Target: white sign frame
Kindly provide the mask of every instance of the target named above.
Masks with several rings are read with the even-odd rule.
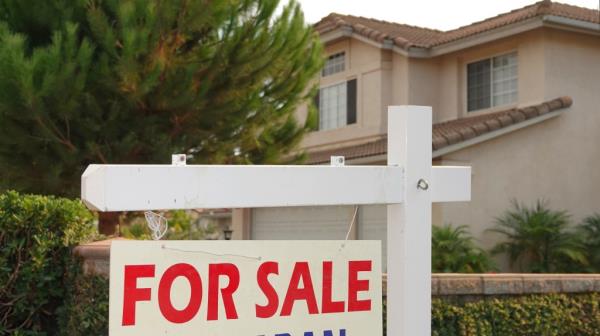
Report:
[[[387,336],[431,335],[431,202],[469,201],[471,197],[471,167],[432,167],[432,107],[418,106],[389,106],[388,111],[388,166],[221,166],[199,165],[180,166],[166,165],[90,165],[82,176],[82,199],[90,209],[106,211],[209,208],[280,207],[293,206],[387,204],[387,265]]]

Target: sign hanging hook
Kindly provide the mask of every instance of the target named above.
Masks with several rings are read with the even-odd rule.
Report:
[[[424,190],[428,190],[429,188],[429,182],[427,180],[423,179],[419,179],[418,183],[417,184],[417,189]]]

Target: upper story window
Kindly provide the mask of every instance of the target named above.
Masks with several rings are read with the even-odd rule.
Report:
[[[472,63],[467,65],[467,89],[468,111],[473,111],[488,108],[494,106],[504,105],[516,102],[518,93],[517,81],[518,79],[518,71],[517,52],[502,55]]]
[[[315,102],[319,112],[319,130],[326,130],[333,129],[356,123],[357,93],[356,78],[349,81],[327,87],[321,88],[315,98]]]
[[[326,62],[322,71],[322,75],[323,77],[331,75],[337,73],[345,71],[345,52],[335,54],[331,55],[327,58]]]

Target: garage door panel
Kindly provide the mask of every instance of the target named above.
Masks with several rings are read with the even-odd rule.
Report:
[[[252,225],[251,236],[253,240],[284,240],[288,239],[303,240],[340,240],[345,238],[353,213],[353,207],[349,206],[325,206],[321,207],[293,207],[265,208],[253,209],[252,214]]]
[[[387,266],[387,207],[384,205],[370,205],[366,206],[361,206],[359,213],[358,235],[358,239],[363,240],[380,240],[382,243],[382,260],[383,270],[385,273]]]
[[[260,208],[252,210],[251,239],[256,240],[345,240],[354,211],[354,206],[323,206],[321,207],[296,207]],[[356,226],[358,239],[365,240],[382,240],[382,258],[384,269],[386,271],[387,231],[387,208],[383,205],[360,206]]]

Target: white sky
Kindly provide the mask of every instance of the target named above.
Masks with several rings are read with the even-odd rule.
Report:
[[[297,0],[301,5],[305,13],[306,18],[309,23],[315,23],[325,16],[332,12],[361,16],[443,30],[447,30],[459,27],[537,2],[536,0]],[[557,2],[566,3],[589,8],[598,9],[600,5],[600,0],[561,0]],[[281,0],[282,3],[288,3],[290,0]]]

